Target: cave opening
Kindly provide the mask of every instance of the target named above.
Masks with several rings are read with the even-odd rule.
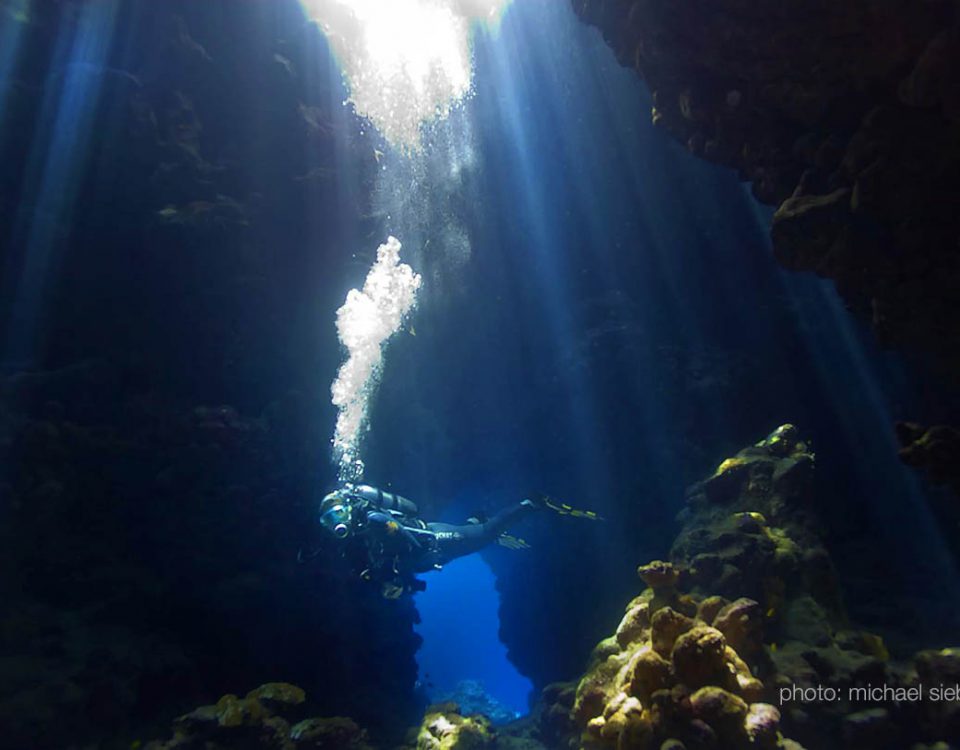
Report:
[[[417,657],[422,691],[430,702],[453,700],[468,710],[495,710],[495,716],[507,720],[518,718],[529,711],[528,700],[534,685],[509,661],[506,647],[500,639],[500,598],[494,573],[482,556],[473,555],[453,561],[440,572],[427,578],[427,589],[416,597],[416,606],[421,620],[416,630],[424,640]]]

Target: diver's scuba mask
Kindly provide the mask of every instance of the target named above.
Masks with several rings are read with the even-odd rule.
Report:
[[[322,526],[339,539],[345,539],[351,533],[352,525],[352,507],[347,499],[340,492],[334,491],[325,496],[320,507],[320,522]]]

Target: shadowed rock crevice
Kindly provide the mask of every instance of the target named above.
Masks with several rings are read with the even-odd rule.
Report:
[[[737,1],[672,3],[659,0],[572,0],[574,9],[586,22],[597,26],[621,63],[642,75],[654,97],[653,118],[697,156],[735,168],[761,202],[778,206],[772,229],[775,256],[788,268],[813,272],[832,279],[851,308],[870,321],[883,342],[911,351],[931,352],[954,377],[960,376],[960,217],[955,208],[960,200],[960,37],[956,2],[788,2],[765,6]]]
[[[347,111],[320,32],[307,26],[296,3],[246,5],[174,2],[32,4],[22,18],[2,3],[3,22],[21,35],[21,51],[5,96],[0,216],[14,240],[3,260],[2,290],[17,289],[32,253],[47,253],[51,263],[34,303],[43,310],[30,346],[0,371],[0,594],[0,745],[40,749],[100,741],[126,743],[179,712],[241,686],[281,679],[300,683],[323,713],[350,713],[374,732],[401,731],[417,717],[414,608],[410,601],[388,602],[348,578],[331,549],[300,565],[297,546],[310,547],[311,504],[323,486],[332,410],[317,383],[335,372],[339,356],[333,325],[316,325],[330,313],[314,295],[329,299],[347,286],[330,261],[362,219],[337,220],[344,194],[358,214],[368,205],[363,181],[377,168],[373,151],[345,126]],[[94,93],[88,139],[78,146],[75,200],[56,216],[37,203],[46,152],[50,102],[64,108],[58,121],[72,129],[65,80]],[[59,50],[78,34],[86,13],[115,12],[118,34],[101,62],[65,61]],[[334,169],[337,155],[350,155],[351,175],[340,180]],[[5,294],[2,325],[16,327]],[[43,227],[44,247],[23,240]],[[376,706],[390,703],[389,718]]]

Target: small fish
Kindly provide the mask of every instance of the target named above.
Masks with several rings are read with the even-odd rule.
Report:
[[[384,152],[383,152],[378,149],[374,149],[374,156],[377,163],[379,164],[384,156]]]
[[[416,332],[415,327],[411,324],[408,331],[411,336],[417,336]]]

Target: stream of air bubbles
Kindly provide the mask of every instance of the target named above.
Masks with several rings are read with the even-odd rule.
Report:
[[[495,25],[510,0],[301,0],[306,15],[321,26],[341,67],[349,93],[347,101],[357,115],[372,124],[387,142],[388,158],[377,157],[381,168],[373,193],[377,211],[393,223],[392,232],[412,236],[418,266],[425,267],[425,247],[445,255],[432,264],[439,269],[455,268],[470,249],[466,234],[453,217],[436,215],[447,203],[448,193],[460,183],[462,165],[471,163],[469,128],[450,128],[436,149],[447,166],[447,177],[439,181],[421,179],[440,172],[423,141],[424,126],[443,122],[471,92],[473,69],[470,35],[474,22]],[[359,482],[364,470],[360,444],[368,425],[368,407],[382,372],[384,347],[414,306],[422,277],[399,260],[400,242],[392,236],[379,250],[362,290],[352,289],[337,314],[337,331],[347,355],[332,386],[332,401],[339,411],[332,445],[340,482]]]

